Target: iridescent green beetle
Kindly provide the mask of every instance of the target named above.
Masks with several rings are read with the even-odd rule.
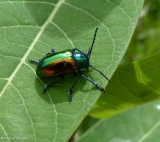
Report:
[[[63,79],[64,79],[64,75],[68,73],[73,73],[75,76],[75,80],[69,91],[68,95],[68,99],[70,103],[72,100],[72,93],[74,89],[75,85],[77,81],[77,76],[79,75],[90,82],[102,92],[106,91],[99,85],[94,81],[89,78],[83,74],[83,70],[89,67],[97,71],[104,77],[109,81],[110,81],[102,72],[92,66],[89,62],[92,50],[95,40],[98,29],[99,28],[96,28],[92,44],[87,53],[85,53],[76,48],[72,49],[65,50],[60,52],[55,52],[55,50],[53,50],[49,53],[44,56],[41,60],[30,60],[31,62],[37,64],[36,74],[41,78],[45,78],[58,77],[58,79],[51,83],[47,85],[46,86],[43,90],[43,93],[47,92],[48,88],[57,82]]]

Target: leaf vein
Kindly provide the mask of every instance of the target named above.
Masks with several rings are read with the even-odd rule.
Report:
[[[129,25],[130,25],[132,20],[131,19],[131,18],[128,14],[121,6],[117,5],[111,1],[109,0],[105,0],[110,3],[121,10],[122,12],[123,13],[128,17],[129,21]],[[130,32],[129,27],[131,26],[128,26],[128,40],[129,38],[129,30]]]
[[[160,119],[147,133],[140,138],[137,142],[143,142],[156,130],[160,125]]]
[[[113,44],[113,51],[111,57],[112,57],[111,60],[110,64],[108,65],[108,69],[110,67],[113,61],[114,54],[115,52],[115,48],[116,48],[114,39],[110,31],[109,32],[109,28],[107,26],[94,16],[92,14],[85,10],[75,6],[69,3],[65,2],[64,1],[65,4],[71,7],[81,11],[89,16],[102,25],[106,30],[109,36],[110,37]]]
[[[20,60],[20,58],[18,57],[16,57],[8,55],[4,55],[0,53],[0,56],[11,58],[17,59]]]
[[[0,127],[1,127],[3,131],[6,136],[7,140],[10,142],[10,140],[8,136],[6,131],[1,123],[0,122]]]
[[[2,26],[0,28],[4,29],[3,28],[5,29],[8,28],[28,28],[26,27],[33,28],[39,28],[41,27],[30,25],[24,25],[16,24],[18,25],[14,25]]]
[[[0,99],[1,97],[10,83],[11,83],[13,79],[22,65],[25,61],[29,54],[32,50],[35,45],[44,31],[47,26],[54,18],[60,7],[64,2],[64,0],[60,0],[55,7],[52,12],[49,16],[47,20],[45,22],[40,29],[40,30],[31,44],[27,51],[24,55],[15,69],[9,78],[8,82],[7,82],[0,93]]]
[[[17,88],[11,83],[11,85],[16,91],[20,97],[23,103],[25,110],[28,115],[29,119],[31,123],[32,128],[35,141],[36,142],[36,137],[34,125],[31,117],[25,104],[25,100],[24,99]]]
[[[12,3],[10,4],[15,3],[27,3],[40,4],[45,4],[55,6],[55,4],[43,1],[3,1],[5,2],[0,2],[0,4]]]
[[[75,47],[73,44],[73,43],[66,33],[56,24],[53,22],[50,23],[55,26],[62,34],[63,32],[63,34],[67,39],[70,43],[73,48]]]
[[[47,19],[41,27],[35,38],[26,52],[13,72],[9,78],[7,82],[0,93],[0,99],[9,85],[10,84],[22,65],[26,62],[25,61],[35,45],[41,36],[47,26],[54,18],[56,14],[60,8],[63,3],[66,1],[64,0],[60,0],[56,5],[51,13]],[[56,113],[55,118],[55,122],[56,128],[55,137],[54,141],[56,141],[57,131],[57,112],[55,107],[49,95],[48,95],[53,105],[55,113]]]
[[[57,130],[58,126],[57,128],[57,117],[58,113],[52,100],[48,92],[47,94],[52,105],[54,110],[55,116],[55,121],[56,129],[55,138],[54,142],[56,140]],[[34,73],[36,75],[35,71],[30,65],[25,62],[24,64],[30,68]],[[45,85],[38,76],[39,81],[45,86]]]

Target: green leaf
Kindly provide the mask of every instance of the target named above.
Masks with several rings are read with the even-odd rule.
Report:
[[[75,89],[72,103],[68,104],[67,96],[69,89],[73,82],[73,77],[69,76],[63,81],[57,84],[46,94],[42,95],[42,90],[45,86],[44,82],[37,78],[35,72],[36,66],[29,63],[27,59],[40,59],[53,48],[57,51],[61,51],[66,49],[75,47],[85,52],[87,51],[91,44],[95,28],[99,26],[99,30],[94,48],[90,61],[94,66],[104,72],[109,78],[113,74],[125,52],[134,29],[143,4],[143,0],[136,0],[132,1],[124,0],[98,0],[94,1],[90,0],[86,1],[68,0],[52,0],[34,1],[28,0],[24,1],[20,0],[15,1],[13,0],[7,1],[1,0],[0,5],[0,73],[0,111],[1,115],[0,120],[0,137],[8,141],[18,138],[26,141],[27,142],[49,142],[53,141],[58,142],[62,142],[67,141],[72,134],[76,129],[101,94],[92,84],[82,79],[79,80]],[[95,71],[90,71],[86,74],[104,87],[108,83],[105,79]]]
[[[119,68],[114,75],[112,79],[112,84],[109,84],[106,89],[108,93],[107,94],[109,95],[102,95],[98,101],[94,108],[91,112],[91,115],[100,118],[110,117],[111,116],[122,111],[134,106],[158,99],[159,99],[160,95],[160,81],[159,83],[160,78],[158,75],[160,71],[160,53],[157,53],[145,59],[138,61],[136,61],[128,65]]]
[[[159,30],[160,24],[160,8],[159,10],[160,5],[160,1],[158,0],[153,0],[155,1],[150,0],[146,0],[142,11],[143,11],[139,20],[140,21],[138,25],[137,24],[136,29],[133,36],[126,54],[121,63],[125,64],[134,60],[146,58],[160,51],[159,44],[160,46],[160,41],[158,40],[156,40],[160,38],[160,28]]]
[[[89,141],[96,142],[124,142],[129,142],[127,141],[134,142],[150,142],[154,141],[155,142],[159,142],[159,137],[160,131],[159,133],[160,123],[159,119],[160,117],[160,101],[158,100],[159,101],[154,101],[151,103],[145,104],[133,109],[131,109],[114,117],[107,119],[102,120],[97,123],[90,129],[79,138],[80,139],[75,142],[91,142]]]

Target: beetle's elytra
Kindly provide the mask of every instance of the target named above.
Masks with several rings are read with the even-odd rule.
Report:
[[[42,59],[38,60],[30,60],[31,63],[37,64],[36,74],[41,78],[54,77],[54,78],[57,77],[58,79],[47,85],[46,86],[43,90],[43,94],[44,93],[48,90],[48,88],[57,82],[63,79],[65,74],[69,73],[73,73],[75,75],[75,79],[73,84],[70,89],[68,95],[68,99],[70,103],[72,100],[72,93],[74,89],[75,85],[77,81],[77,76],[79,75],[85,79],[90,82],[102,92],[106,91],[99,85],[94,81],[89,78],[85,75],[83,74],[83,70],[89,67],[90,67],[98,72],[109,81],[110,81],[102,72],[92,66],[89,61],[92,51],[93,46],[95,41],[98,28],[96,28],[92,44],[87,53],[85,53],[76,48],[72,49],[65,50],[60,52],[56,52],[53,48],[51,52],[46,54]]]

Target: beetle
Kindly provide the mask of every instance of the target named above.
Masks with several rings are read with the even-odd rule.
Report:
[[[52,48],[51,52],[46,54],[42,59],[38,60],[30,60],[31,63],[37,64],[37,67],[36,72],[37,76],[41,78],[45,78],[58,77],[58,79],[53,82],[46,85],[42,92],[42,93],[46,93],[49,87],[61,80],[64,79],[64,75],[68,73],[72,73],[75,75],[75,79],[69,91],[68,96],[68,101],[71,102],[72,100],[72,94],[77,81],[77,76],[79,75],[83,78],[90,82],[97,88],[102,92],[105,92],[104,88],[103,88],[94,81],[89,78],[85,75],[83,74],[83,70],[88,68],[90,67],[101,74],[101,75],[109,81],[110,81],[107,76],[105,76],[102,72],[91,65],[89,61],[95,41],[98,29],[99,28],[96,28],[91,46],[88,50],[88,51],[89,52],[85,53],[80,50],[76,48],[66,50],[58,52],[57,52],[53,49]]]

